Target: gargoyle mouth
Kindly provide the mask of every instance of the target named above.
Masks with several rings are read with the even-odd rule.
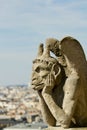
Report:
[[[40,83],[38,84],[32,84],[32,88],[35,90],[40,90],[44,87],[44,83]]]

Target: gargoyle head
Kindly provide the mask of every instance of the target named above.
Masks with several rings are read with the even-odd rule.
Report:
[[[45,85],[45,81],[48,75],[48,74],[52,73],[53,74],[55,78],[55,83],[56,81],[58,82],[60,81],[57,81],[57,80],[61,72],[61,68],[60,65],[56,59],[56,58],[51,57],[50,55],[50,51],[48,47],[43,48],[43,44],[40,44],[37,58],[33,61],[32,74],[32,85],[33,89],[38,90],[44,89],[43,88]]]

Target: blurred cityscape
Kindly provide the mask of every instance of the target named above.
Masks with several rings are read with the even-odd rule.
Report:
[[[30,87],[26,85],[10,85],[5,87],[1,86],[0,87],[0,128],[3,128],[16,125],[22,123],[34,124],[39,123],[44,123],[42,117],[40,109],[39,101],[37,93]]]

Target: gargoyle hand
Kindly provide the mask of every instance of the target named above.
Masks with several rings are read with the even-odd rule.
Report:
[[[45,87],[43,88],[43,92],[41,93],[45,92],[52,91],[53,87],[54,89],[55,83],[55,78],[53,74],[52,73],[48,75],[45,83]]]

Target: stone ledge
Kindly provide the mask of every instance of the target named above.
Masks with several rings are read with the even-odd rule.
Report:
[[[75,128],[68,128],[66,129],[65,127],[65,129],[61,127],[49,127],[43,130],[87,130],[87,127],[83,127]]]

